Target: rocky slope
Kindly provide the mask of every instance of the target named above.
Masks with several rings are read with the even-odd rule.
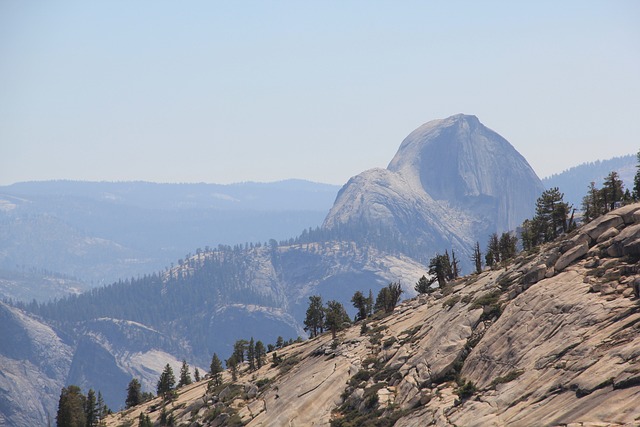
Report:
[[[445,119],[428,122],[407,136],[386,169],[375,169],[364,172],[350,180],[341,190],[323,225],[327,230],[348,226],[368,230],[382,228],[404,243],[412,242],[423,250],[429,247],[427,258],[443,248],[451,248],[468,255],[476,241],[485,242],[490,233],[514,230],[525,219],[532,216],[535,202],[544,189],[540,180],[526,161],[504,138],[486,127],[474,116],[460,114]],[[466,266],[468,256],[462,257]]]
[[[640,313],[640,203],[616,210],[535,252],[523,253],[504,268],[462,278],[430,295],[422,295],[401,303],[391,315],[371,318],[340,333],[334,344],[329,334],[278,350],[279,366],[268,365],[255,372],[242,375],[235,384],[230,382],[207,391],[207,380],[179,390],[178,398],[164,407],[180,425],[237,425],[241,422],[251,426],[328,425],[340,426],[373,425],[419,426],[529,426],[640,425]],[[145,412],[154,420],[159,418],[163,404],[159,399],[107,419],[107,426],[121,426]]]
[[[325,300],[339,298],[350,308],[348,300],[357,289],[378,289],[392,281],[400,280],[409,285],[424,273],[424,266],[407,257],[389,255],[373,249],[340,242],[283,245],[277,248],[258,247],[235,254],[241,262],[229,271],[244,287],[225,296],[224,286],[231,283],[218,267],[208,271],[217,278],[206,278],[200,284],[190,280],[196,273],[198,263],[204,263],[206,258],[223,255],[215,252],[203,252],[168,271],[156,285],[137,282],[79,296],[60,308],[58,316],[43,310],[41,316],[50,316],[46,320],[5,305],[6,311],[35,326],[10,327],[12,321],[0,324],[1,342],[9,344],[0,346],[0,387],[7,392],[0,399],[0,411],[8,426],[41,425],[44,416],[55,412],[60,389],[67,384],[78,384],[85,392],[90,388],[101,391],[107,404],[114,409],[121,408],[125,400],[127,383],[134,377],[139,379],[145,391],[155,391],[156,383],[165,364],[169,362],[177,373],[183,357],[204,373],[214,351],[224,358],[232,352],[232,345],[237,339],[253,337],[266,343],[274,343],[279,334],[287,339],[305,335],[301,324],[310,294],[322,294]],[[42,337],[27,332],[30,328],[50,331],[50,340],[65,341],[64,352],[53,348],[42,348],[37,359],[29,359],[28,353],[16,353],[15,348],[39,348],[46,345]],[[55,372],[47,368],[48,351],[59,366]],[[23,411],[34,402],[43,407],[37,411]],[[145,300],[130,306],[131,311],[125,311],[125,301]],[[204,296],[202,300],[193,301],[196,289]],[[153,317],[147,320],[134,320],[145,313]],[[170,306],[177,314],[164,316]],[[260,301],[247,302],[253,296],[260,295]],[[172,282],[169,278],[184,277],[184,281]],[[58,325],[55,331],[47,323]],[[23,373],[34,371],[25,378]]]
[[[16,426],[47,425],[48,421],[55,422],[55,410],[61,387],[69,370],[72,353],[71,345],[59,336],[51,327],[27,315],[19,310],[0,302],[0,365],[0,425],[10,427]]]

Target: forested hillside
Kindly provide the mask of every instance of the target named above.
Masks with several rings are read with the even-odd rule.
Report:
[[[605,160],[597,160],[592,162],[579,165],[557,174],[552,175],[542,180],[546,188],[558,187],[565,195],[565,200],[577,208],[581,207],[582,199],[586,194],[592,181],[599,187],[610,172],[616,171],[623,182],[626,189],[633,190],[633,180],[636,173],[637,159],[635,154],[630,154],[626,156],[617,157]]]

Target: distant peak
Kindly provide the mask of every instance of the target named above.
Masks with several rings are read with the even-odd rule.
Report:
[[[460,113],[449,117],[450,119],[461,120],[466,120],[479,121],[477,117],[478,116],[473,115],[463,114],[464,113]]]
[[[470,115],[459,113],[461,114],[458,114],[454,115],[442,120],[442,122],[447,123],[458,123],[462,122],[474,125],[480,124],[480,122],[476,115]]]

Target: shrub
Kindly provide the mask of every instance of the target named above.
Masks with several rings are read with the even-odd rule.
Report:
[[[271,379],[269,378],[263,378],[255,382],[255,385],[260,389],[262,389],[271,382]]]
[[[364,322],[361,326],[360,331],[360,335],[364,335],[368,333],[369,329],[368,325],[365,323]]]
[[[352,387],[356,388],[357,387],[363,382],[367,381],[371,378],[372,374],[370,371],[364,369],[359,371],[352,377],[351,377],[348,384]]]
[[[452,307],[459,301],[460,301],[460,296],[458,295],[454,295],[442,303],[442,307],[448,309]]]
[[[384,349],[391,347],[397,340],[395,336],[392,336],[384,341],[383,346]]]
[[[491,382],[490,387],[494,388],[499,384],[507,383],[512,381],[516,379],[523,374],[524,371],[520,370],[512,370],[504,376],[500,376],[496,378]]]
[[[279,368],[280,374],[284,374],[290,370],[298,363],[299,363],[299,359],[295,356],[290,356],[285,359],[280,363]]]
[[[482,295],[474,300],[470,307],[472,309],[483,308],[481,307],[493,305],[497,303],[502,293],[498,290],[495,290],[488,293]]]
[[[461,400],[465,400],[474,395],[478,391],[474,383],[470,381],[466,381],[463,379],[458,383],[458,387],[455,392]]]

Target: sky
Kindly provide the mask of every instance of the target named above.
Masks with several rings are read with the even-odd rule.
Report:
[[[404,138],[422,123],[460,113],[477,115],[481,122],[507,139],[529,162],[541,178],[588,161],[635,153],[640,149],[640,7],[639,1],[366,1],[35,1],[5,0],[0,3],[0,186],[22,181],[58,179],[82,180],[228,183],[250,181],[268,182],[294,178],[341,185],[365,169],[387,166]]]

